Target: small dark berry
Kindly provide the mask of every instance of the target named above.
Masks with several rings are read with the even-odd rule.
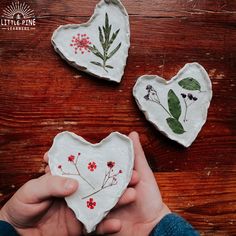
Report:
[[[148,94],[144,96],[145,100],[149,100],[149,95]]]
[[[186,94],[182,93],[181,92],[181,96],[184,98],[186,98]]]
[[[191,101],[193,99],[193,95],[190,93],[189,92],[188,97]]]
[[[193,100],[196,101],[199,99],[197,97],[193,97]]]

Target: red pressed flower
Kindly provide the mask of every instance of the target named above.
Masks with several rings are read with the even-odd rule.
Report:
[[[116,162],[109,161],[108,163],[107,161],[107,166],[111,169],[114,167],[115,163]]]
[[[70,46],[73,47],[74,47],[75,53],[76,55],[78,51],[79,50],[83,55],[85,51],[90,52],[89,48],[91,43],[90,40],[90,38],[86,35],[88,34],[78,34],[75,36],[73,36]]]
[[[93,201],[93,198],[90,198],[87,202],[87,207],[91,209],[94,209],[95,205],[96,207],[96,202]]]
[[[73,162],[75,158],[75,156],[74,155],[70,155],[68,158],[69,163],[70,162]]]
[[[121,170],[119,170],[120,175],[122,173],[124,172]]]
[[[78,156],[82,155],[80,154],[82,153],[78,152]]]
[[[62,165],[58,165],[58,169],[62,169]]]
[[[88,168],[90,171],[94,171],[97,167],[97,166],[95,162],[89,162],[88,167]]]

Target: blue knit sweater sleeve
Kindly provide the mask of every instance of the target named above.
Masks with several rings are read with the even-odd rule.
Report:
[[[166,215],[155,227],[152,231],[150,235],[151,236],[198,236],[200,235],[189,223],[179,216],[175,214],[171,213],[171,214]]]
[[[175,214],[168,214],[158,223],[152,231],[150,235],[151,236],[199,236],[199,234],[189,223],[179,216]],[[13,226],[12,226],[8,223],[4,221],[0,221],[0,235],[3,236],[18,236],[17,232],[16,231]]]
[[[4,221],[0,221],[0,235],[3,236],[18,236],[18,233],[16,231],[13,226],[8,223]]]

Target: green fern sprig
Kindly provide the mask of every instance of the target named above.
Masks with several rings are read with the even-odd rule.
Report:
[[[109,24],[109,20],[107,12],[105,15],[105,24],[101,29],[100,25],[98,28],[99,32],[99,39],[103,49],[103,53],[100,52],[95,45],[89,47],[90,51],[96,56],[102,60],[102,63],[95,61],[91,61],[92,64],[102,67],[106,72],[108,72],[107,69],[113,69],[114,67],[110,65],[107,64],[107,61],[118,51],[121,46],[121,41],[110,53],[109,50],[110,48],[119,33],[120,29],[113,33],[111,37],[110,38],[111,33],[112,25]]]

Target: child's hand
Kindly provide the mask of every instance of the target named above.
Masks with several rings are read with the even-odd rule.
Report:
[[[73,235],[77,236],[82,234],[82,226],[76,219],[72,211],[67,206],[63,199],[58,199],[69,195],[76,191],[78,184],[75,180],[50,175],[49,173],[37,179],[31,180],[21,187],[7,203],[3,207],[0,212],[0,219],[8,222],[22,235],[30,236],[45,235],[50,236],[61,235]]]
[[[109,213],[107,219],[116,219],[121,221],[121,230],[117,233],[112,235],[121,236],[121,235],[130,236],[145,236],[149,234],[155,226],[166,214],[171,213],[167,206],[163,203],[160,192],[153,174],[146,160],[142,147],[140,143],[138,134],[136,132],[132,132],[129,136],[133,141],[135,154],[135,170],[137,171],[139,178],[139,182],[134,186],[134,190],[136,190],[136,198],[135,202],[121,208],[117,208]],[[103,233],[102,229],[98,227],[98,232]]]
[[[8,222],[17,230],[20,235],[29,236],[36,236],[40,235],[53,236],[77,236],[82,235],[83,230],[83,226],[76,218],[72,210],[68,208],[63,198],[70,195],[75,192],[78,187],[78,183],[75,180],[57,176],[52,176],[49,172],[48,166],[46,169],[46,174],[37,179],[31,180],[21,187],[7,203],[3,207],[0,212],[0,220]],[[121,224],[120,220],[112,219],[105,219],[99,227],[103,233],[115,233],[121,230]],[[135,190],[131,188],[128,188],[118,202],[117,206],[123,206],[132,203],[135,199]],[[137,177],[134,172],[134,174],[130,183],[132,185],[137,184]],[[44,158],[47,163],[48,159],[46,154]]]

